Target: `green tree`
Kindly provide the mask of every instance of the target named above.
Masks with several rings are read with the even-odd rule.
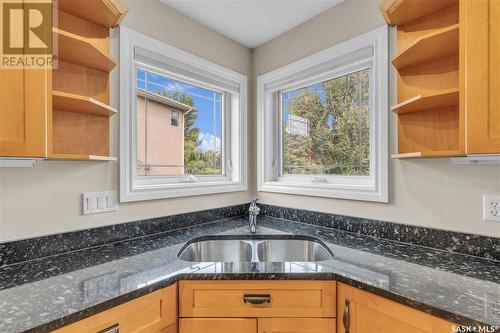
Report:
[[[369,70],[364,70],[323,82],[321,86],[324,96],[323,102],[319,92],[308,88],[301,89],[296,96],[289,100],[289,114],[306,119],[308,123],[308,136],[285,131],[290,122],[285,119],[283,123],[284,162],[286,173],[299,174],[328,174],[365,175],[369,174]]]
[[[208,151],[204,152],[199,149],[201,142],[199,139],[200,129],[195,126],[198,116],[198,110],[194,109],[191,111],[184,114],[184,173],[189,174],[216,174],[221,173],[221,152]],[[183,91],[175,91],[163,92],[163,95],[195,108],[194,99]]]
[[[326,163],[333,166],[332,173],[338,174],[357,175],[365,175],[369,174],[369,70],[367,69],[327,81],[323,84],[326,100],[326,106],[332,114],[334,121],[334,125],[331,131],[333,137],[331,144],[327,145]]]

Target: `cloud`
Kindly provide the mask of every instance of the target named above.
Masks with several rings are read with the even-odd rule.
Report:
[[[165,86],[167,90],[172,91],[184,91],[188,90],[185,86],[177,82],[170,83],[170,82],[165,85]]]
[[[215,143],[215,147],[216,151],[220,151],[221,149],[221,140],[220,138],[209,133],[206,133],[200,132],[198,138],[201,142],[199,146],[198,147],[201,151],[206,152],[214,149],[214,141]]]

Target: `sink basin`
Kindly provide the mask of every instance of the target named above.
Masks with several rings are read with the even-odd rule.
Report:
[[[248,237],[225,235],[218,235],[214,236],[206,236],[195,238],[186,243],[180,251],[178,256],[181,260],[195,262],[291,262],[320,261],[328,260],[333,258],[333,253],[319,240],[315,238],[307,236],[273,235],[253,235]]]

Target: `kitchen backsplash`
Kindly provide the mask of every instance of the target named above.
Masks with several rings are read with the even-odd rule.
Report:
[[[0,267],[16,263],[101,245],[156,234],[199,224],[240,216],[247,215],[248,204],[232,206],[156,218],[95,228],[4,243],[0,243]],[[337,229],[349,232],[411,244],[428,247],[500,261],[500,238],[496,238],[421,227],[370,219],[360,218],[263,204],[259,204],[262,215],[329,228]]]

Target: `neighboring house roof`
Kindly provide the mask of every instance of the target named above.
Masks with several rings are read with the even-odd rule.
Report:
[[[146,93],[146,91],[138,88],[137,91],[137,95],[143,97],[147,94],[147,99],[149,99],[158,102],[167,106],[183,112],[190,112],[196,109],[186,104],[180,102],[173,99],[160,94],[149,92]]]

